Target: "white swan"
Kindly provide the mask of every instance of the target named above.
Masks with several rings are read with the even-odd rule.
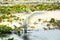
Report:
[[[41,11],[43,12],[39,11],[34,11],[36,12],[32,12],[26,19],[23,23],[23,24],[24,25],[20,26],[24,28],[24,33],[27,33],[27,30],[29,19],[33,17],[31,16],[40,15],[38,14],[43,14],[45,12]]]

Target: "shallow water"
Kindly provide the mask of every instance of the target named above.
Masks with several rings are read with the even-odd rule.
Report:
[[[60,30],[41,30],[37,31],[30,31],[26,34],[24,34],[20,36],[15,34],[11,34],[6,37],[0,37],[0,40],[7,40],[9,38],[14,38],[14,40],[60,40]]]
[[[60,30],[48,30],[46,31],[36,31],[35,33],[35,31],[31,33],[30,37],[32,37],[29,39],[34,40],[60,40]]]
[[[36,29],[30,30],[30,31],[29,30],[27,34],[22,34],[22,35],[14,34],[13,32],[12,34],[6,34],[6,35],[4,34],[5,36],[2,35],[0,35],[0,40],[7,40],[8,38],[14,38],[14,40],[60,40],[60,30],[40,30],[41,27],[42,27],[40,24],[38,25],[37,26],[35,25],[36,26]],[[40,17],[44,19],[45,18],[45,19],[48,19],[52,17],[60,20],[60,17],[57,17],[58,15],[60,16],[58,11],[58,13],[54,11],[54,12],[51,13],[50,11],[49,14],[46,14],[46,15],[45,14],[41,15]],[[36,17],[34,16],[34,20],[32,16],[32,22],[37,19],[36,18],[39,18],[38,15]],[[15,22],[12,24],[13,25]],[[48,18],[47,16],[49,16]],[[43,25],[45,27],[45,25]],[[38,29],[37,31],[36,29]],[[31,19],[30,22],[31,22]],[[17,26],[17,23],[16,23]],[[53,14],[54,13],[54,14]],[[57,14],[56,13],[57,13]],[[45,16],[44,15],[45,15]],[[45,17],[46,17],[46,18]],[[40,26],[39,25],[40,25]],[[6,36],[7,35],[7,36]]]

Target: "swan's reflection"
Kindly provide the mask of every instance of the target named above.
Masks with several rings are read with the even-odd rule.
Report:
[[[29,35],[28,34],[24,34],[23,39],[24,40],[29,40]]]

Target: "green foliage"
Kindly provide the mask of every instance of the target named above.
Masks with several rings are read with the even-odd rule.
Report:
[[[43,27],[44,30],[47,30],[47,28]]]
[[[9,16],[4,15],[1,16],[2,19],[5,19]]]
[[[10,38],[7,40],[14,40],[14,38]]]
[[[40,17],[38,20],[39,21],[41,21]]]
[[[36,10],[34,7],[30,7],[30,9],[32,12]]]
[[[14,12],[19,12],[17,13],[21,12],[26,11],[26,5],[14,5],[13,8]]]
[[[55,19],[53,18],[51,18],[50,23],[54,26],[56,26],[57,25]]]
[[[5,34],[0,34],[0,37],[7,37],[9,35]]]
[[[12,19],[8,19],[7,21],[11,23],[12,23]]]
[[[1,23],[3,19],[9,19],[6,21],[11,22],[12,22],[12,19],[10,18],[14,18],[14,20],[19,20],[17,19],[19,18],[14,15],[9,15],[11,14],[7,15],[3,14],[5,15],[0,16],[0,21]]]
[[[19,18],[18,17],[14,17],[14,20],[18,20]]]
[[[22,20],[25,20],[23,17]]]
[[[8,26],[4,25],[0,25],[0,32],[3,33],[7,33],[12,31],[12,28]]]
[[[31,9],[31,11],[39,10],[37,11],[44,10],[53,10],[60,9],[60,5],[58,4],[35,4],[35,5],[30,7]]]
[[[43,20],[43,23],[46,23],[47,21],[48,20]]]
[[[0,9],[0,13],[5,14],[10,14],[15,12],[18,13],[23,12],[27,12],[27,7],[25,6],[29,4],[23,5],[25,4],[20,4],[20,5],[8,6],[1,6]],[[44,10],[53,10],[60,9],[60,4],[32,4],[31,6],[31,4],[28,6],[31,11],[34,11],[39,10],[37,11]]]
[[[17,13],[25,11],[24,12],[26,11],[26,6],[24,5],[15,5],[13,6],[1,6],[0,9],[0,13],[5,14],[10,14],[14,12],[18,12]]]
[[[55,21],[55,19],[53,18],[51,18],[50,23],[54,23]]]
[[[57,25],[55,21],[54,23],[51,24],[54,26],[56,26]]]
[[[2,17],[0,15],[0,22],[2,22]]]
[[[11,14],[7,15],[3,14],[5,15],[0,16],[0,20],[3,19],[7,19],[12,18],[17,16],[14,15],[9,15]]]
[[[47,24],[47,26],[50,26],[50,24]]]
[[[0,9],[0,13],[5,14],[10,14],[12,12],[12,8],[9,7],[11,6],[1,6]]]
[[[31,26],[31,28],[35,28],[35,26]]]
[[[19,27],[18,26],[17,31],[23,31],[23,29]]]
[[[38,24],[38,22],[34,22],[34,24]]]

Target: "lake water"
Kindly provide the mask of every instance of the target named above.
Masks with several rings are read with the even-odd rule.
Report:
[[[41,26],[42,24],[40,25],[41,22],[39,22],[39,25],[35,25],[36,26],[36,29],[38,29],[38,30],[35,30],[35,29],[29,31],[29,30],[27,34],[22,34],[22,35],[14,34],[13,32],[12,34],[0,34],[0,40],[8,40],[8,38],[14,38],[14,40],[60,40],[60,30],[56,30],[56,29],[55,30],[40,30],[41,29],[41,27],[43,27],[44,26],[45,27],[45,25]],[[30,18],[30,21],[28,22],[33,23],[35,20],[37,20],[37,18],[49,19],[53,17],[54,18],[60,20],[60,11],[54,11],[52,12],[52,11],[48,11],[48,12],[46,11],[45,14],[39,15],[39,16],[37,15]],[[21,16],[23,18],[24,17],[25,18],[26,15],[23,16]],[[16,26],[20,26],[16,24]],[[14,23],[16,23],[14,22],[12,25],[14,24],[15,25]],[[48,15],[47,13],[49,13]],[[19,14],[18,16],[20,16]],[[59,17],[57,17],[58,15]],[[31,21],[31,19],[33,20]],[[32,24],[30,24],[31,26]],[[49,16],[47,17],[47,16]],[[16,14],[15,15],[16,15]],[[10,25],[11,26],[11,25]],[[39,25],[40,25],[40,26]],[[6,36],[7,35],[7,36]]]
[[[11,34],[6,37],[2,37],[0,34],[0,40],[7,40],[9,38],[14,38],[14,40],[60,40],[60,30],[36,30],[38,31],[34,30],[36,31],[29,31],[27,34],[23,34],[20,36],[16,34]]]

